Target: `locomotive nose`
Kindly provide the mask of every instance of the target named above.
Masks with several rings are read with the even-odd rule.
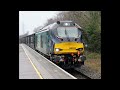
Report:
[[[55,44],[54,49],[54,53],[57,54],[69,54],[73,53],[77,54],[79,52],[77,51],[83,52],[84,50],[84,48],[83,43],[69,42],[62,42],[64,43],[59,43]],[[81,50],[78,50],[79,49]]]

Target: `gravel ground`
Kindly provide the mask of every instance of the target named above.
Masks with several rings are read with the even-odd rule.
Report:
[[[101,70],[97,71],[92,69],[86,65],[82,65],[84,66],[81,66],[81,68],[76,68],[76,70],[77,70],[84,74],[93,79],[101,79]]]
[[[73,69],[70,69],[66,70],[67,72],[74,76],[78,79],[87,79],[85,77],[80,74],[80,73]]]

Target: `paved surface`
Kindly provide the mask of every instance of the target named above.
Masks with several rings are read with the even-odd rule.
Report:
[[[38,78],[45,79],[76,79],[76,78],[62,69],[47,59],[32,49],[28,46],[24,44],[20,44],[22,45],[19,45],[19,65],[20,63],[19,68],[19,78],[21,78],[28,79],[26,78],[35,79],[40,79]]]
[[[22,47],[23,46],[19,46],[19,79],[39,79],[38,75],[37,74],[29,60]]]

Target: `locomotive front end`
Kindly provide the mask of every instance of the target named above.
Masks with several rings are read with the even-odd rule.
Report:
[[[56,43],[54,45],[54,57],[52,58],[54,62],[59,63],[59,64],[67,67],[70,66],[70,67],[79,66],[83,65],[85,60],[86,60],[86,58],[84,54],[84,45],[82,41],[82,33],[80,29],[81,28],[77,28],[74,23],[70,22],[62,22],[64,23],[60,23],[62,24],[58,26],[60,27],[56,27],[58,28],[54,30],[54,36],[55,34],[54,40],[56,40]]]

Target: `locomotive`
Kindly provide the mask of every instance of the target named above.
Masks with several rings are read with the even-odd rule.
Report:
[[[37,51],[43,55],[56,64],[65,69],[79,67],[82,65],[84,65],[84,60],[85,62],[86,58],[84,54],[84,48],[85,46],[83,40],[83,31],[81,27],[77,24],[72,21],[58,21],[44,27],[37,32],[35,32],[35,33],[22,38],[21,39],[20,41],[23,43],[27,44],[29,46],[33,49]]]

